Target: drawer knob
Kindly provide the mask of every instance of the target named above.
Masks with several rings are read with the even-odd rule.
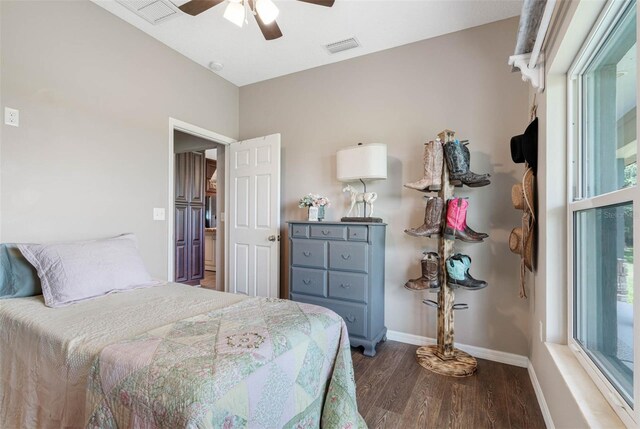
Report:
[[[309,285],[311,282],[311,280],[309,279],[303,279],[303,283],[306,285]]]
[[[350,314],[350,315],[347,316],[346,319],[349,323],[352,323],[356,321],[357,320],[356,317]]]
[[[322,230],[321,232],[324,236],[325,234],[325,236],[330,234],[330,230]]]
[[[304,251],[303,254],[305,257],[309,257],[311,256],[311,252],[307,251]]]
[[[351,285],[350,284],[346,284],[342,283],[341,286],[343,288],[347,289],[351,287]]]
[[[341,255],[344,260],[349,260],[351,256],[350,254],[343,254]]]

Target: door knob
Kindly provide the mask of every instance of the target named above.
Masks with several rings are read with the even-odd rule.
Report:
[[[275,242],[277,238],[276,237],[275,235],[272,235],[268,237],[268,241],[273,242]]]

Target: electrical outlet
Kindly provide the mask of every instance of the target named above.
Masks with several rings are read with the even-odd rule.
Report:
[[[19,127],[19,110],[7,107],[5,107],[5,124],[8,125],[12,126]]]
[[[156,221],[164,221],[165,219],[165,209],[163,208],[154,208],[153,211],[153,219]]]
[[[544,342],[544,335],[543,322],[541,321],[539,321],[539,332],[540,342]]]

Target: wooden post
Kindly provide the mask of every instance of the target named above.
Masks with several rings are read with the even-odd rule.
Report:
[[[425,368],[442,375],[458,377],[466,377],[474,374],[477,368],[477,360],[470,355],[454,348],[454,312],[453,307],[455,300],[455,291],[447,285],[447,279],[446,260],[454,253],[454,240],[445,240],[442,234],[439,239],[440,275],[440,290],[438,294],[437,345],[420,347],[416,352],[418,363]],[[454,196],[454,186],[450,185],[448,168],[445,161],[442,172],[442,186],[438,196],[443,199],[445,206],[445,217],[446,215],[447,201]],[[445,130],[437,135],[443,144],[454,140],[455,131]]]
[[[442,359],[451,359],[454,355],[454,318],[453,305],[455,302],[455,293],[453,289],[447,285],[447,278],[446,261],[453,253],[454,245],[454,241],[445,239],[441,236],[439,240],[440,270],[440,279],[441,291],[438,295],[438,328],[437,337],[438,351]],[[449,173],[445,160],[445,164],[442,169],[442,186],[438,196],[443,199],[445,206],[445,214],[447,201],[454,196],[454,187],[449,182]],[[449,130],[445,130],[438,134],[438,136],[443,144],[454,139],[455,132]]]

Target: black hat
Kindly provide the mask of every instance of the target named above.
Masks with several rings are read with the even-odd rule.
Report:
[[[512,137],[511,140],[511,155],[514,163],[522,163],[526,162],[532,169],[535,176],[537,169],[537,158],[538,136],[538,118],[536,117],[527,127],[524,134]]]

